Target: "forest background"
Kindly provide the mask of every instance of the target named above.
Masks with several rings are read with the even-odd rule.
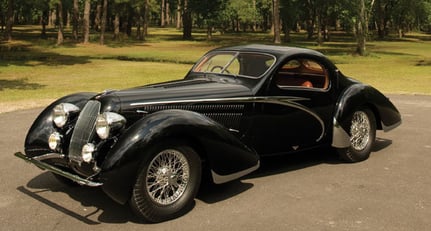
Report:
[[[46,27],[55,25],[58,29],[57,45],[64,43],[64,28],[72,26],[72,36],[75,41],[89,42],[90,34],[92,30],[99,34],[99,42],[104,45],[105,31],[112,31],[114,40],[120,39],[122,34],[132,36],[132,28],[136,27],[136,38],[143,41],[148,34],[148,26],[154,26],[167,27],[174,26],[178,29],[182,28],[184,40],[191,39],[193,27],[206,28],[207,39],[211,40],[213,32],[217,30],[223,33],[229,31],[241,31],[266,32],[270,30],[274,35],[273,43],[281,43],[281,33],[284,32],[283,42],[290,42],[290,31],[307,30],[307,38],[312,39],[316,32],[316,40],[320,45],[325,41],[330,40],[331,32],[336,31],[352,32],[358,43],[357,48],[357,53],[364,56],[366,39],[371,34],[376,33],[379,39],[383,39],[392,31],[397,31],[399,38],[403,37],[405,33],[413,30],[431,32],[431,0],[425,0],[29,0],[0,0],[0,24],[6,40],[12,40],[13,25],[34,24],[41,24],[41,37],[46,39]]]
[[[431,0],[0,0],[0,29],[3,39],[0,43],[0,104],[1,112],[43,104],[59,96],[78,90],[99,91],[103,88],[120,88],[183,77],[194,61],[205,52],[214,47],[250,43],[277,44],[306,47],[318,50],[331,58],[343,72],[376,86],[385,92],[431,94]]]

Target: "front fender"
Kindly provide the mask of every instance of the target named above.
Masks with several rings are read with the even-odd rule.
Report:
[[[401,124],[401,115],[397,109],[390,100],[377,90],[371,86],[358,83],[350,86],[340,96],[336,105],[333,121],[333,136],[332,147],[345,148],[350,146],[350,138],[348,134],[349,129],[348,124],[346,121],[351,114],[359,107],[367,107],[371,109],[375,116],[377,124],[376,125],[378,129],[382,129],[387,132]]]
[[[125,203],[130,197],[133,186],[142,160],[145,155],[147,150],[153,145],[158,144],[162,144],[163,140],[170,139],[176,139],[187,140],[192,147],[199,147],[199,155],[208,162],[215,183],[223,183],[240,177],[256,169],[259,165],[259,157],[254,151],[250,149],[224,127],[218,123],[207,117],[196,112],[181,110],[166,110],[151,114],[138,121],[125,132],[107,155],[105,160],[102,165],[102,173],[100,177],[104,183],[103,188],[105,192],[118,202]]]
[[[96,95],[96,93],[75,93],[77,94],[68,95],[61,98],[52,103],[41,112],[35,120],[29,130],[26,137],[24,147],[25,145],[25,152],[28,157],[32,157],[51,152],[48,145],[48,139],[49,135],[53,133],[56,129],[52,121],[52,114],[53,108],[57,105],[61,103],[70,103],[82,108],[89,99]]]

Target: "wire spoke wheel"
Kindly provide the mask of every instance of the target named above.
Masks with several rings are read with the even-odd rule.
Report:
[[[169,205],[175,202],[182,196],[188,185],[190,168],[186,158],[182,153],[176,150],[170,149],[169,150],[165,150],[158,154],[151,162],[147,171],[146,186],[147,191],[153,201],[161,205]]]
[[[350,129],[351,138],[350,139],[351,144],[354,149],[359,151],[364,149],[367,145],[369,143],[370,137],[370,133],[371,127],[369,119],[367,115],[364,111],[358,111],[353,114],[353,116]]]
[[[132,195],[129,202],[132,209],[139,217],[148,222],[159,222],[175,218],[184,214],[192,209],[194,204],[194,199],[198,191],[200,185],[202,169],[200,157],[196,151],[184,142],[172,140],[164,140],[166,141],[155,144],[149,149],[145,151],[141,166],[134,186]]]
[[[371,152],[372,147],[374,143],[376,135],[376,119],[372,111],[368,108],[363,108],[362,107],[354,111],[347,120],[345,126],[348,130],[350,137],[350,147],[346,148],[338,148],[337,150],[341,159],[350,162],[357,162],[362,161],[368,158]]]

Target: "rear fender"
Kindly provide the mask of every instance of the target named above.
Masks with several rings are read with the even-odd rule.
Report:
[[[209,118],[196,112],[181,110],[166,110],[151,114],[138,121],[123,134],[115,145],[108,154],[102,165],[101,181],[104,182],[103,188],[105,192],[118,202],[125,203],[130,197],[133,186],[142,161],[146,154],[146,150],[156,144],[163,144],[163,141],[169,139],[176,139],[193,141],[192,147],[198,146],[200,154],[202,159],[206,160],[211,171],[213,179],[215,183],[223,183],[240,177],[258,168],[259,164],[259,159],[256,153],[241,142],[223,126]]]
[[[373,111],[376,119],[376,127],[387,132],[401,124],[401,115],[397,109],[387,97],[371,86],[362,84],[354,84],[345,90],[340,96],[336,105],[333,121],[333,137],[332,146],[338,148],[346,148],[350,146],[350,138],[348,134],[349,126],[346,122],[349,116],[359,107],[367,107]]]

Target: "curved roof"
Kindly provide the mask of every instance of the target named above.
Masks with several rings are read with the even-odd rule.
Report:
[[[215,50],[220,51],[233,51],[231,50],[238,51],[263,52],[268,53],[278,56],[282,56],[298,54],[308,54],[320,56],[324,57],[325,56],[321,53],[317,51],[305,48],[294,47],[284,46],[271,45],[257,44],[250,44],[248,45],[244,45],[225,47],[215,49]]]

